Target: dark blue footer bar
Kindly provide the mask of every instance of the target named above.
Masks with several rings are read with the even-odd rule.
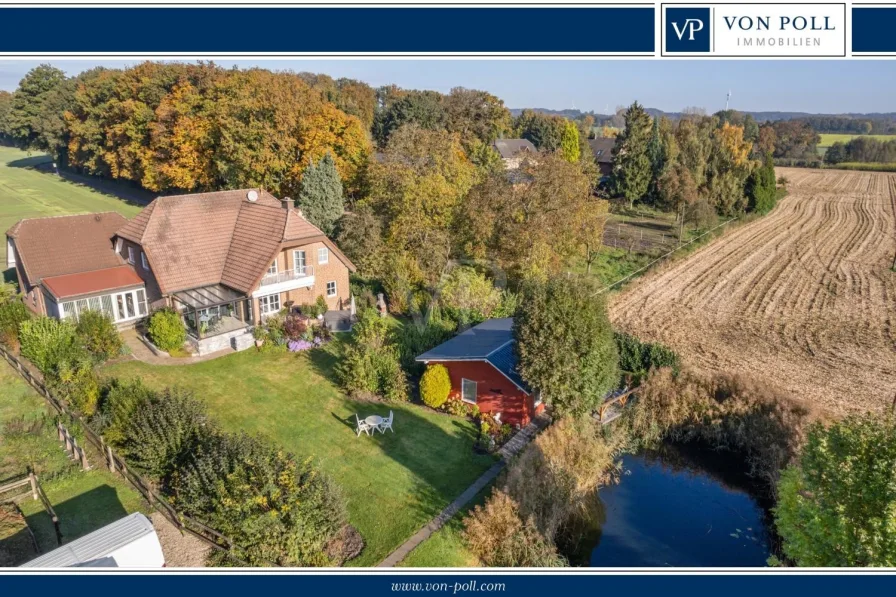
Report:
[[[642,53],[654,51],[654,6],[610,7],[395,7],[386,7],[291,7],[251,8],[237,7],[180,8],[174,7],[0,8],[0,53],[62,54],[130,53],[229,54],[363,53],[456,54]]]
[[[829,575],[785,574],[782,569],[765,574],[711,575],[581,575],[570,572],[548,575],[544,573],[489,575],[459,571],[453,574],[422,575],[372,574],[332,574],[294,575],[281,573],[255,574],[177,574],[172,572],[149,575],[114,574],[106,576],[69,574],[50,576],[10,576],[0,579],[0,584],[7,595],[38,594],[64,595],[68,597],[95,597],[99,594],[206,595],[361,595],[368,597],[420,594],[439,595],[520,595],[524,596],[597,595],[684,597],[720,596],[729,597],[768,597],[806,595],[817,597],[859,594],[892,595],[896,586],[894,575]]]

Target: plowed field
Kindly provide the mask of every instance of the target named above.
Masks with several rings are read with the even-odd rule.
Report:
[[[766,382],[835,413],[888,410],[896,394],[896,274],[891,269],[896,249],[896,174],[779,168],[776,174],[788,177],[790,193],[771,214],[741,227],[681,261],[648,275],[611,300],[611,318],[618,327],[647,340],[664,342],[677,350],[688,364],[710,371],[742,374]]]

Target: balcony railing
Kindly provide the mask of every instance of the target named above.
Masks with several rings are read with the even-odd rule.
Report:
[[[312,266],[305,266],[302,270],[294,269],[286,270],[271,274],[265,275],[260,282],[260,286],[265,286],[299,279],[314,275]]]

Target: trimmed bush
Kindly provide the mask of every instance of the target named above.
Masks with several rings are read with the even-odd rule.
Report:
[[[122,352],[123,342],[121,336],[111,318],[103,312],[95,311],[86,311],[79,315],[76,327],[76,334],[83,347],[92,355],[96,362],[104,362],[109,359],[117,356]]]
[[[179,314],[174,310],[169,308],[165,308],[155,311],[151,316],[147,325],[147,331],[152,342],[160,349],[167,352],[173,351],[181,348],[186,340],[186,329],[184,326]]]
[[[38,317],[21,322],[19,333],[19,340],[21,344],[21,353],[37,367],[44,375],[49,375],[58,364],[65,362],[71,362],[77,360],[81,352],[77,342],[74,324],[67,320],[60,320],[48,317]]]
[[[172,486],[177,504],[187,513],[200,516],[242,548],[238,555],[254,566],[330,566],[339,561],[330,549],[346,524],[347,513],[343,496],[330,478],[315,468],[309,459],[301,461],[278,447],[247,435],[221,434],[211,436],[199,445],[183,468],[172,479]]]
[[[211,432],[211,423],[206,413],[205,405],[188,392],[174,388],[157,395],[152,395],[133,410],[124,431],[124,438],[121,444],[122,452],[136,467],[158,479],[167,479],[179,466],[183,458],[195,448],[201,438]]]
[[[100,387],[99,380],[93,368],[93,364],[89,358],[83,357],[73,361],[62,361],[57,364],[52,372],[45,377],[48,386],[55,395],[88,417],[94,415],[100,395]]]
[[[428,366],[420,381],[420,395],[423,403],[432,408],[439,408],[444,404],[447,399],[451,389],[451,382],[447,368],[439,364]]]

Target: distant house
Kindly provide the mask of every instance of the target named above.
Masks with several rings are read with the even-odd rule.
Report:
[[[525,157],[535,155],[537,151],[534,145],[529,141],[525,139],[497,139],[493,145],[494,149],[498,152],[501,157],[506,169],[510,170],[518,168]]]
[[[61,318],[74,317],[86,310],[104,311],[120,326],[127,326],[147,316],[152,308],[167,306],[181,312],[191,340],[200,355],[231,346],[242,348],[252,344],[251,326],[291,305],[311,304],[322,296],[331,311],[347,312],[350,305],[349,273],[356,267],[323,232],[307,221],[289,199],[281,201],[260,188],[158,197],[130,221],[113,213],[22,220],[7,231],[8,265],[15,267],[28,305],[38,313]]]
[[[601,176],[609,176],[612,171],[613,156],[612,151],[615,145],[615,138],[609,137],[598,137],[600,138],[589,139],[588,143],[593,153],[600,170]]]
[[[518,371],[512,332],[513,317],[488,320],[458,335],[444,343],[418,356],[416,360],[428,364],[441,364],[447,368],[452,385],[449,399],[458,399],[478,406],[481,412],[491,413],[504,423],[523,426],[544,409],[543,403],[521,377]]]

